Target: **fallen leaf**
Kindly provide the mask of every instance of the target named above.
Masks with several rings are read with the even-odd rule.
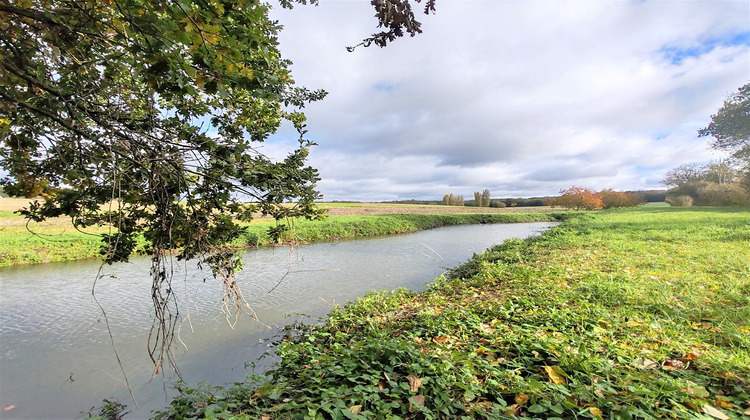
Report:
[[[672,370],[683,369],[685,366],[683,362],[679,360],[676,360],[668,359],[663,362],[662,367],[667,370]]]
[[[558,366],[545,366],[544,369],[552,382],[557,385],[562,385],[566,383],[564,371]]]
[[[442,336],[435,337],[432,339],[435,343],[439,343],[440,344],[445,343],[452,339],[455,339],[455,337],[451,335],[440,335]]]
[[[728,420],[729,418],[726,414],[714,407],[710,405],[703,405],[702,408],[703,412],[708,415],[717,419],[724,420]]]
[[[266,414],[262,415],[261,414],[260,420],[272,420],[271,416],[269,415],[264,415]]]
[[[523,393],[521,393],[515,396],[515,401],[518,406],[524,406],[528,401],[529,400],[529,396]]]
[[[689,400],[684,403],[694,410],[699,411],[701,411],[701,407],[692,401]]]
[[[5,411],[9,411],[17,407],[14,405],[8,405],[10,406],[5,406],[3,410]]]
[[[424,406],[425,402],[425,396],[423,395],[417,395],[411,398],[420,406]]]
[[[411,375],[406,378],[410,384],[410,388],[411,392],[417,393],[419,389],[422,385],[422,379],[417,377],[413,375]]]
[[[733,408],[734,406],[730,401],[720,400],[721,399],[717,399],[714,401],[714,405],[721,408]]]
[[[696,353],[688,352],[683,356],[677,359],[683,362],[686,362],[696,360],[700,357],[700,354]]]
[[[362,405],[355,405],[348,408],[349,413],[350,412],[353,414],[360,414],[362,410]]]
[[[659,366],[657,362],[651,359],[647,359],[639,358],[634,360],[634,365],[637,367],[643,369],[655,369]]]
[[[748,408],[743,414],[743,415],[750,416],[750,408]]]
[[[590,406],[589,411],[593,417],[602,418],[602,412],[599,408],[595,407],[591,407]]]

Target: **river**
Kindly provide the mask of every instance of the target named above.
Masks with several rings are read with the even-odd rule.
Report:
[[[128,405],[129,418],[147,418],[152,410],[164,408],[174,394],[171,385],[177,376],[171,372],[151,378],[152,365],[147,352],[147,339],[152,317],[148,258],[138,257],[130,262],[103,267],[97,283],[97,297],[106,312],[119,356],[140,407],[133,405],[112,347],[103,317],[91,294],[92,285],[101,265],[96,260],[17,267],[0,268],[0,418],[83,418],[90,408],[101,405],[103,399],[117,400]],[[238,274],[237,280],[260,322],[243,315],[232,329],[221,311],[222,288],[209,272],[200,270],[194,262],[173,262],[175,288],[185,320],[181,328],[175,356],[182,376],[190,386],[202,381],[217,384],[239,381],[253,371],[252,363],[271,349],[271,342],[281,327],[301,318],[311,322],[324,315],[335,305],[344,304],[371,290],[403,287],[418,291],[423,290],[427,282],[489,247],[506,239],[536,235],[555,223],[521,223],[447,227],[398,236],[308,245],[295,250],[288,248],[269,248],[250,250],[243,255],[244,270]]]

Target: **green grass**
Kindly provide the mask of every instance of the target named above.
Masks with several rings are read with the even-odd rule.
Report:
[[[739,418],[750,415],[750,214],[747,210],[649,207],[636,209],[588,213],[571,219],[537,239],[507,241],[453,271],[452,278],[439,278],[422,294],[407,291],[375,292],[333,312],[322,325],[290,327],[275,351],[282,359],[269,373],[269,379],[258,378],[223,389],[211,387],[186,388],[163,415],[178,417],[208,416],[250,418],[510,418],[517,416],[544,418]]]
[[[293,221],[292,226],[283,236],[283,242],[309,243],[404,233],[444,226],[463,224],[492,223],[507,223],[560,220],[568,216],[566,212],[552,213],[454,214],[421,214],[354,216],[335,216],[322,221]],[[89,229],[86,234],[75,230],[67,219],[61,218],[38,224],[30,224],[28,230],[22,217],[9,211],[0,211],[0,267],[4,266],[74,260],[99,257],[101,239],[98,234],[106,232],[104,228]],[[268,229],[275,226],[275,221],[266,219],[260,219],[248,224],[246,233],[232,244],[238,248],[242,248],[274,245],[268,234]]]

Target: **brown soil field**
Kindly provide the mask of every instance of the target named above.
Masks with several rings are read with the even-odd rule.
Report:
[[[371,215],[396,214],[466,214],[479,213],[483,214],[492,213],[542,212],[560,211],[549,207],[517,207],[495,208],[486,208],[436,205],[401,204],[379,203],[348,203],[344,204],[334,203],[319,203],[320,207],[327,209],[330,216]]]

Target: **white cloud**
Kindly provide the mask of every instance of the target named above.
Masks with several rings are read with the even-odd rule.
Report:
[[[309,135],[319,143],[311,155],[311,163],[321,170],[320,189],[327,199],[375,200],[419,198],[439,199],[445,192],[465,195],[488,187],[494,196],[553,194],[574,184],[600,188],[654,188],[666,169],[690,161],[703,161],[716,157],[706,148],[707,140],[695,138],[697,129],[705,126],[726,95],[750,79],[749,3],[741,1],[621,1],[487,0],[437,1],[437,15],[421,16],[424,33],[413,38],[403,38],[383,49],[372,47],[349,53],[344,49],[375,31],[373,13],[368,1],[321,0],[321,5],[273,12],[286,28],[281,36],[282,52],[294,62],[294,78],[304,86],[327,89],[331,94],[322,102],[308,106]]]

